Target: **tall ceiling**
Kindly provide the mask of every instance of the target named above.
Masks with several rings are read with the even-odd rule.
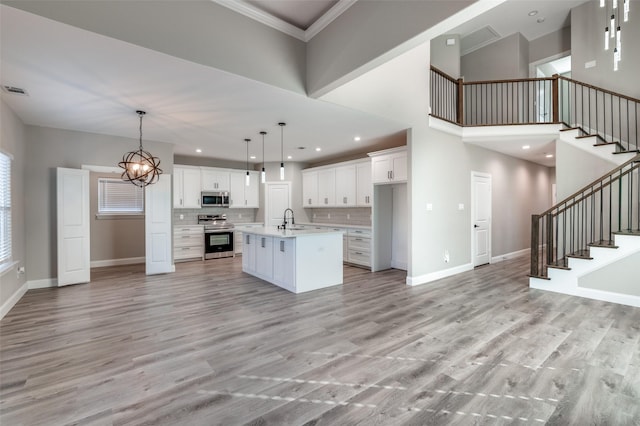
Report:
[[[312,163],[338,156],[403,143],[405,125],[352,109],[302,95],[48,19],[1,4],[1,84],[26,88],[29,96],[19,96],[2,92],[2,97],[26,124],[138,138],[138,120],[135,109],[145,109],[148,113],[144,120],[144,139],[173,143],[175,154],[196,155],[238,161],[245,161],[245,137],[260,143],[259,131],[267,131],[267,161],[279,161],[280,121],[288,122],[284,132],[285,155],[291,155],[293,160]],[[530,37],[554,31],[565,25],[570,8],[583,1],[538,1],[510,0],[455,30],[463,36],[490,24],[501,38],[519,30]],[[305,31],[342,5],[344,11],[355,0],[246,0],[244,4]],[[549,17],[542,23],[533,22],[526,12],[538,9],[538,15]],[[252,142],[250,150],[261,161],[261,144]],[[224,5],[224,0],[214,0]]]

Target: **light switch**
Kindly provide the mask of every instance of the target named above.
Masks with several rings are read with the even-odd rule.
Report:
[[[592,68],[596,66],[596,60],[592,60],[592,61],[585,62],[585,69],[587,69]]]
[[[459,203],[458,206],[458,210],[462,211],[462,209],[463,211],[465,207],[463,203]]]
[[[431,203],[427,203],[427,207],[426,205],[427,211],[433,211],[433,204]]]

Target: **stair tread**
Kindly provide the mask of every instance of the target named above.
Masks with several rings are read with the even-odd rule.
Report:
[[[635,154],[640,153],[640,150],[622,150],[624,151],[619,151],[612,153],[615,154],[625,154],[630,153]]]
[[[547,267],[550,268],[564,270],[570,270],[572,269],[566,266],[555,264],[548,264]]]
[[[576,130],[582,130],[578,127],[571,127],[564,129],[560,129],[560,132]]]
[[[588,134],[584,135],[576,136],[576,139],[580,139],[593,137],[597,137],[599,135],[593,134]]]
[[[588,246],[592,247],[607,248],[617,249],[619,247],[615,245],[614,241],[606,240],[599,240],[601,241],[596,241],[588,244]]]
[[[619,145],[621,145],[618,143],[620,142],[603,142],[599,143],[592,145],[596,147],[601,146]]]
[[[594,258],[590,256],[590,254],[589,250],[579,250],[577,251],[567,255],[566,257],[580,259],[591,260]]]
[[[532,278],[536,278],[546,280],[550,280],[552,279],[547,276],[539,275],[533,275],[529,274],[528,277]]]
[[[640,236],[640,229],[636,229],[638,230],[626,230],[613,232],[614,235],[627,235]]]

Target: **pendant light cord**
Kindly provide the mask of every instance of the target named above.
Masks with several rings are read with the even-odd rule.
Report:
[[[142,139],[142,121],[145,114],[146,114],[145,111],[137,110],[139,111],[136,111],[139,116],[140,120],[139,129],[139,135],[140,133],[139,140],[139,150],[141,151],[143,150]]]

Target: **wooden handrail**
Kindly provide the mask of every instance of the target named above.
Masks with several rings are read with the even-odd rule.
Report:
[[[458,83],[458,79],[451,76],[437,68],[432,65],[431,64],[430,68],[432,71],[437,73],[438,74],[454,83]]]
[[[573,83],[580,85],[587,88],[602,92],[607,94],[625,99],[633,102],[640,103],[640,99],[638,99],[625,95],[608,90],[602,88],[565,77],[559,75],[559,79],[561,79]]]
[[[561,205],[567,203],[582,193],[588,190],[592,187],[602,182],[608,178],[612,177],[612,175],[620,171],[631,164],[636,162],[640,162],[640,154],[635,156],[635,157],[616,168],[600,178],[585,186],[575,193],[559,202],[554,206],[539,215],[540,216],[545,216],[552,213],[556,209]]]
[[[492,84],[514,83],[523,82],[547,81],[554,81],[556,79],[553,77],[543,77],[541,78],[535,78],[515,79],[493,80],[486,80],[467,82],[462,83],[465,85]]]

